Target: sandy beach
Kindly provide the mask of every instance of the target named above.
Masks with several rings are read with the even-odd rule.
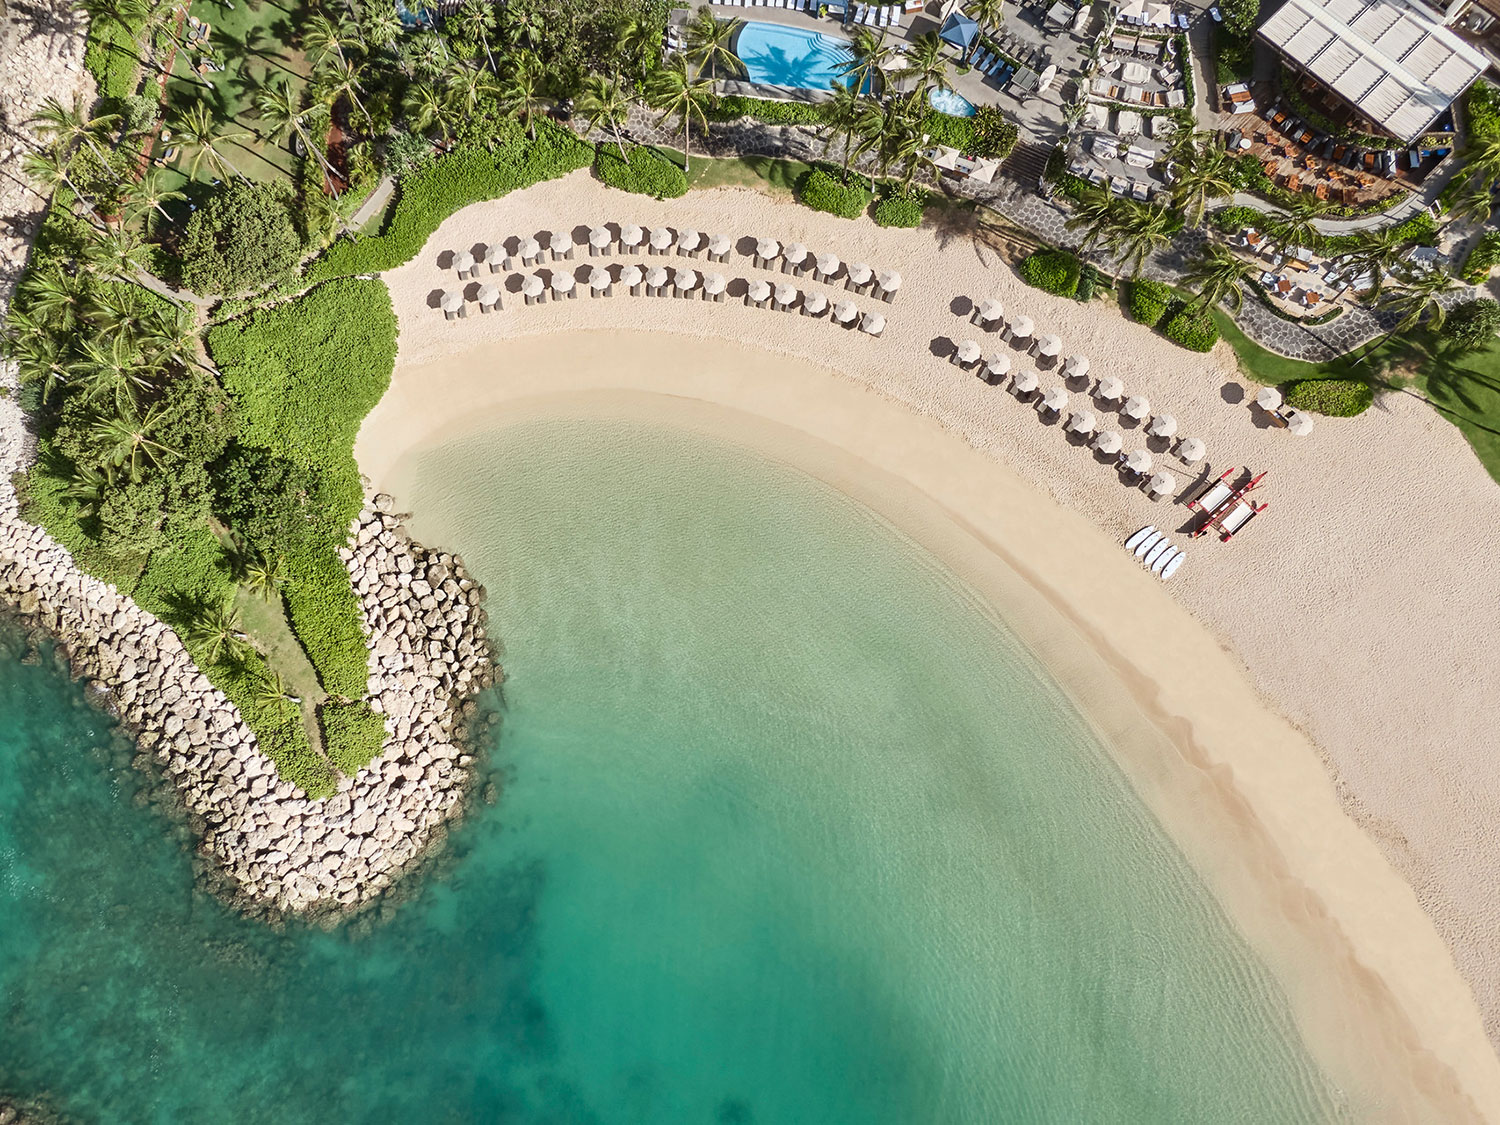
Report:
[[[361,432],[357,455],[375,487],[400,489],[401,456],[448,433],[537,414],[636,413],[723,434],[826,479],[893,520],[999,604],[1016,604],[1018,581],[1040,607],[1018,626],[1068,686],[1114,683],[1153,724],[1150,736],[1127,724],[1106,731],[1133,783],[1216,886],[1229,911],[1286,984],[1309,1043],[1332,1075],[1352,1088],[1384,1088],[1370,1120],[1500,1118],[1500,1071],[1491,1042],[1500,1024],[1496,875],[1500,875],[1500,835],[1492,828],[1498,767],[1486,701],[1496,697],[1498,643],[1469,591],[1490,589],[1500,562],[1500,494],[1455,430],[1417,400],[1398,395],[1357,421],[1323,420],[1307,440],[1266,426],[1225,345],[1207,357],[1186,353],[1100,303],[1087,307],[1027,288],[973,230],[883,231],[742,191],[701,192],[667,204],[614,192],[579,174],[455,214],[414,261],[387,275],[402,329],[395,383]],[[447,252],[605,222],[631,222],[792,241],[904,275],[895,304],[851,296],[889,319],[879,340],[808,318],[724,303],[614,295],[524,307],[515,292],[500,313],[447,323],[433,307],[436,291],[457,286]],[[1267,471],[1268,512],[1235,542],[1192,541],[1183,570],[1166,586],[1141,571],[1118,544],[1146,522],[1178,531],[1189,514],[1169,501],[1154,503],[1034,409],[947,362],[951,341],[971,338],[1029,368],[1034,362],[968,322],[967,308],[991,295],[1092,360],[1092,375],[1114,374],[1208,445],[1208,469],[1191,470],[1154,446],[1157,465],[1175,472],[1181,494],[1232,465]],[[843,298],[843,287],[769,274],[737,251],[723,266],[677,257],[627,259],[782,282]],[[1095,718],[1122,713],[1118,699],[1079,699]],[[593,261],[581,246],[572,261],[542,267],[586,274]],[[1119,423],[1076,389],[1069,405]],[[1148,447],[1142,429],[1123,428],[1126,450]],[[1042,370],[1041,387],[1062,386],[1060,373]],[[1095,661],[1112,675],[1075,675]]]

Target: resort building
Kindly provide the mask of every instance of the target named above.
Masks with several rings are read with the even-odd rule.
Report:
[[[1260,26],[1258,36],[1280,54],[1290,67],[1311,77],[1327,95],[1329,115],[1362,132],[1388,135],[1407,144],[1429,131],[1453,102],[1489,65],[1487,57],[1444,24],[1441,14],[1415,0],[1288,0]]]

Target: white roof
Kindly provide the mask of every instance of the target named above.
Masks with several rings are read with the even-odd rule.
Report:
[[[1400,139],[1409,140],[1421,134],[1488,65],[1484,56],[1442,24],[1440,14],[1413,0],[1287,0],[1259,29],[1259,35],[1369,118]]]

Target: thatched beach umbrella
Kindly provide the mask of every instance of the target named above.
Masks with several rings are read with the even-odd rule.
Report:
[[[632,264],[624,267],[621,272],[620,283],[628,288],[633,296],[639,296],[644,274],[640,266]]]
[[[612,278],[609,270],[596,267],[590,270],[588,282],[592,295],[601,296],[608,295],[612,282]]]
[[[703,276],[703,289],[704,299],[711,299],[717,302],[722,302],[727,286],[727,281],[723,274],[716,273],[708,273]]]
[[[747,301],[754,304],[762,308],[771,295],[771,285],[763,279],[758,279],[749,283],[746,294]]]
[[[1143,475],[1151,470],[1152,464],[1151,454],[1143,449],[1138,449],[1132,451],[1127,457],[1125,462],[1126,468],[1138,475]]]
[[[975,317],[975,322],[991,330],[999,326],[1003,319],[1004,312],[1003,305],[997,298],[987,298],[980,303],[976,310]]]
[[[542,253],[540,242],[534,237],[528,236],[520,241],[517,252],[522,261],[523,265],[534,265]]]
[[[1078,434],[1089,434],[1094,431],[1096,424],[1096,418],[1092,411],[1085,409],[1077,412],[1073,415],[1068,424],[1068,429]]]
[[[1060,387],[1053,387],[1046,392],[1042,401],[1043,409],[1059,413],[1067,407],[1069,399],[1066,390]]]
[[[840,259],[832,253],[825,253],[818,256],[816,262],[816,277],[822,281],[829,281],[837,274],[841,266]]]
[[[480,287],[477,298],[481,313],[488,313],[494,310],[501,300],[501,287],[493,283],[486,283]]]
[[[692,269],[677,269],[675,275],[674,284],[680,296],[684,298],[689,298],[693,289],[697,286],[699,279],[698,274]]]
[[[1148,492],[1154,496],[1160,496],[1169,495],[1175,492],[1177,484],[1176,478],[1170,473],[1165,471],[1159,471],[1151,477],[1148,486]]]
[[[461,290],[445,291],[440,299],[440,306],[446,319],[450,320],[465,316],[464,299]]]
[[[841,324],[848,325],[853,323],[857,315],[857,308],[851,301],[841,300],[834,306],[832,315],[835,321]]]
[[[698,231],[691,229],[686,229],[679,232],[677,240],[677,246],[679,255],[697,256],[703,237]]]
[[[1058,336],[1050,334],[1040,338],[1037,342],[1037,353],[1046,357],[1055,357],[1060,353],[1061,341]]]
[[[1139,421],[1149,416],[1151,412],[1151,403],[1143,396],[1136,395],[1127,398],[1121,411],[1126,415]]]
[[[1282,405],[1282,397],[1278,389],[1272,386],[1267,386],[1260,389],[1255,400],[1258,406],[1269,412],[1276,411]]]
[[[708,243],[708,252],[711,260],[721,262],[726,261],[733,242],[728,235],[720,233],[712,236]]]
[[[1001,351],[990,355],[986,361],[986,368],[989,376],[997,381],[1010,371],[1011,365],[1011,360],[1009,356]]]
[[[860,293],[864,293],[873,281],[873,270],[865,263],[855,262],[848,266],[846,281],[846,287]]]
[[[803,315],[816,317],[822,315],[828,309],[829,301],[826,295],[820,292],[810,291],[805,295],[802,306]]]
[[[885,325],[885,319],[883,315],[876,312],[866,312],[861,319],[860,327],[862,331],[872,336],[879,337],[883,332]]]
[[[1179,444],[1176,455],[1185,463],[1192,464],[1202,460],[1206,454],[1206,445],[1199,439],[1190,437],[1182,440]]]
[[[1123,443],[1121,435],[1117,431],[1107,430],[1099,433],[1093,443],[1093,448],[1102,454],[1111,455],[1117,454],[1121,450]]]
[[[613,236],[608,227],[603,225],[591,228],[588,238],[591,255],[599,256],[608,254],[613,241]]]
[[[658,296],[668,283],[669,279],[668,271],[663,266],[654,266],[647,270],[645,277],[645,283],[648,295]]]
[[[888,303],[892,302],[896,293],[899,289],[903,280],[900,274],[893,270],[881,271],[877,281],[877,293],[882,300]]]
[[[554,260],[561,259],[572,259],[574,244],[570,233],[565,231],[552,232],[549,241],[549,249]]]
[[[755,254],[756,264],[768,267],[780,254],[780,245],[776,240],[769,238],[762,238],[757,242]]]
[[[545,284],[540,274],[530,274],[522,281],[522,290],[525,301],[528,306],[544,299]]]
[[[1086,376],[1090,367],[1089,359],[1080,353],[1068,356],[1064,361],[1062,369],[1064,374],[1067,378],[1081,378]]]
[[[783,253],[783,272],[791,272],[799,276],[803,273],[804,264],[809,255],[808,247],[800,243],[792,243],[786,247]]]
[[[1010,332],[1012,340],[1023,340],[1031,337],[1034,331],[1034,324],[1031,318],[1023,315],[1013,318],[1010,324]]]
[[[774,298],[776,305],[784,311],[796,301],[799,292],[796,287],[788,283],[781,283],[776,286]]]
[[[626,224],[621,226],[620,243],[623,250],[633,252],[639,247],[645,238],[645,231],[641,226],[634,224]]]
[[[982,355],[980,346],[975,340],[965,340],[959,344],[954,353],[958,362],[966,367],[978,361]]]
[[[475,255],[468,251],[463,251],[456,256],[454,263],[458,278],[462,279],[470,276],[476,265]]]
[[[1293,435],[1301,437],[1309,435],[1314,430],[1314,422],[1311,416],[1302,410],[1293,410],[1288,412],[1288,429]]]
[[[673,233],[668,227],[658,227],[651,230],[649,238],[649,246],[652,254],[664,254],[670,249],[673,243]]]
[[[1116,376],[1105,376],[1099,380],[1095,393],[1095,397],[1102,402],[1115,402],[1122,398],[1124,391],[1124,383]]]
[[[1036,372],[1028,369],[1023,369],[1014,376],[1013,386],[1018,394],[1029,394],[1037,389],[1039,382]]]
[[[571,299],[576,297],[575,279],[571,273],[565,270],[560,270],[553,273],[551,280],[551,288],[554,294],[554,299],[566,296]]]
[[[503,243],[498,243],[487,246],[483,259],[491,274],[502,272],[506,256]]]
[[[1154,416],[1148,428],[1148,433],[1155,437],[1170,438],[1175,435],[1178,428],[1178,423],[1174,416],[1165,413]]]

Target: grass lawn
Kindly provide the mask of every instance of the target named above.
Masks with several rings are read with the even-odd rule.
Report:
[[[316,707],[326,699],[314,668],[292,630],[279,600],[269,601],[241,589],[235,593],[234,604],[240,612],[245,631],[273,669],[281,675],[288,691],[302,700],[302,724],[314,749],[321,752],[321,731],[316,716]]]
[[[225,146],[226,155],[239,171],[252,178],[266,180],[292,174],[296,160],[286,146],[272,143],[261,134],[261,122],[253,111],[255,95],[264,83],[284,77],[300,88],[311,69],[302,52],[288,45],[306,10],[301,0],[194,0],[189,13],[212,26],[211,43],[224,70],[207,74],[208,89],[192,68],[195,53],[179,48],[167,89],[168,114],[197,100],[208,100],[225,128],[252,133],[249,139]],[[186,181],[186,152],[175,163]],[[199,168],[199,180],[213,178],[206,165]]]
[[[729,158],[694,157],[688,173],[689,189],[707,189],[730,186],[752,188],[777,198],[793,198],[797,180],[811,168],[805,163],[755,155]],[[682,165],[682,153],[669,149],[658,149],[677,163]]]

